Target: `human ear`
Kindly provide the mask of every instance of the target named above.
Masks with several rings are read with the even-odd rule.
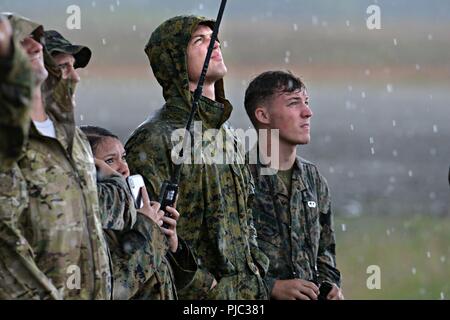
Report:
[[[257,121],[263,124],[269,124],[270,122],[270,115],[266,107],[261,106],[256,108],[254,113]]]

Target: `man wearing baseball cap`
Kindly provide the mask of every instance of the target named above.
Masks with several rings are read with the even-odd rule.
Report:
[[[88,47],[80,45],[75,45],[71,43],[58,32],[54,30],[49,30],[44,32],[45,38],[45,47],[55,61],[56,65],[61,69],[63,79],[69,78],[76,82],[79,82],[80,78],[75,69],[86,67],[91,58],[92,52]]]

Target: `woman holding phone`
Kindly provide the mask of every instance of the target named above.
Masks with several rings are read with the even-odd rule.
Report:
[[[101,206],[101,218],[111,254],[114,281],[113,286],[113,298],[121,300],[132,299],[145,299],[170,300],[177,299],[177,293],[175,283],[182,289],[190,284],[195,277],[197,266],[186,244],[179,242],[176,230],[176,224],[180,215],[175,208],[168,207],[167,211],[171,214],[171,218],[164,215],[159,203],[150,200],[145,185],[141,187],[142,208],[135,208],[136,202],[125,180],[130,177],[130,172],[125,159],[125,151],[123,145],[117,136],[103,128],[91,126],[83,126],[79,128],[87,135],[94,156],[97,169],[97,180],[98,190]]]

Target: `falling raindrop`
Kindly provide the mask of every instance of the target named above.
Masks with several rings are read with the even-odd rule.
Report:
[[[142,152],[139,153],[139,157],[140,161],[146,161],[147,159],[147,153],[146,153],[142,151]]]
[[[411,177],[413,176],[413,171],[411,170],[408,171],[408,176]]]
[[[397,46],[397,40],[395,37],[393,40],[394,44],[394,46]]]
[[[80,121],[84,121],[84,117],[82,113],[80,116]]]
[[[110,5],[110,11],[113,12],[115,11],[115,9],[114,5]]]
[[[444,292],[440,292],[440,299],[443,300],[445,299]]]
[[[96,8],[94,7],[96,7],[96,2],[94,0],[92,3],[92,7]]]
[[[435,192],[430,192],[429,194],[429,198],[432,200],[436,199],[436,195]]]
[[[329,171],[331,174],[335,172],[334,168],[330,166],[329,169]]]
[[[133,31],[136,31],[137,29],[136,25],[133,25],[132,28]]]
[[[375,150],[372,146],[371,150],[371,154],[374,155],[375,154]]]
[[[417,71],[419,71],[421,67],[420,67],[419,63],[418,65],[417,63],[415,67]]]
[[[374,144],[374,139],[375,138],[371,137],[370,136],[369,141],[370,144]]]
[[[353,124],[350,125],[350,130],[353,131],[355,130],[353,129],[355,129]]]
[[[353,91],[353,87],[350,85],[348,85],[348,91],[351,92]]]
[[[350,21],[348,20],[346,20],[346,26],[349,27],[350,27]]]
[[[392,93],[393,92],[393,88],[392,84],[387,84],[386,89],[388,93]]]
[[[104,38],[102,38],[102,44],[105,45],[106,45],[106,39]]]
[[[445,256],[441,256],[440,259],[441,263],[444,263],[446,261],[446,257]]]
[[[416,268],[413,267],[411,271],[414,276],[416,273]]]
[[[298,26],[295,22],[293,25],[293,27],[294,31],[298,31]]]
[[[366,94],[363,90],[363,92],[361,92],[361,96],[364,100],[366,98]]]
[[[365,75],[368,76],[370,76],[371,72],[370,69],[366,69],[365,71]]]
[[[389,182],[393,184],[394,183],[396,182],[396,178],[393,176],[392,175],[389,179]]]
[[[433,40],[433,35],[432,34],[428,34],[428,37],[427,35],[428,40],[431,40],[429,41]]]
[[[396,120],[392,120],[392,126],[395,127],[396,127]]]
[[[346,230],[346,224],[341,224],[342,231],[345,232]]]
[[[396,156],[397,158],[398,154],[397,150],[394,149],[392,153],[395,158]]]
[[[431,252],[429,251],[427,251],[427,258],[431,258]]]
[[[438,133],[438,128],[436,124],[434,124],[433,127],[433,131],[434,133]]]
[[[202,3],[199,4],[199,9],[200,11],[204,9],[204,4]]]

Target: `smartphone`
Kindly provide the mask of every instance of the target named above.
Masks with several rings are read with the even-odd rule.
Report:
[[[142,209],[144,205],[141,190],[141,188],[145,186],[145,184],[142,176],[138,174],[137,175],[129,176],[126,180],[134,200],[134,204],[136,209]]]
[[[161,205],[161,210],[163,210],[165,214],[165,216],[170,217],[171,215],[166,211],[166,207],[168,206],[173,207],[175,203],[178,193],[178,184],[171,183],[170,181],[164,181],[162,186],[161,187],[161,191],[159,197],[159,201]],[[164,222],[163,227],[164,228],[169,228],[169,226],[165,223]]]

